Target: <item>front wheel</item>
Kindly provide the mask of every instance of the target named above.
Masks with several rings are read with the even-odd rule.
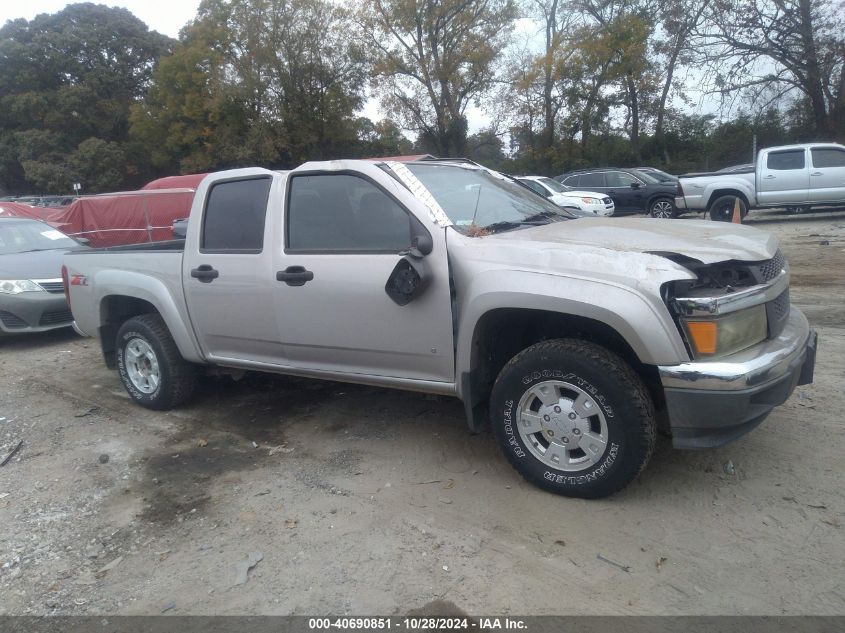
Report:
[[[183,359],[162,318],[156,314],[146,314],[131,318],[122,325],[117,334],[116,349],[118,374],[127,392],[134,401],[145,407],[156,410],[168,410],[188,400],[193,393],[196,377],[195,367]]]
[[[667,198],[661,198],[652,202],[649,208],[649,213],[652,218],[673,218],[677,217],[677,210],[674,204],[674,202]]]
[[[739,201],[741,219],[744,219],[747,214],[748,210],[747,206],[742,199],[728,194],[717,199],[709,206],[709,215],[711,220],[718,221],[731,222],[733,218],[733,214],[736,202]]]
[[[491,417],[494,430],[501,448],[515,469],[528,481],[546,490],[569,497],[596,498],[614,494],[635,478],[645,467],[653,452],[656,438],[656,424],[652,402],[642,381],[624,360],[598,345],[576,339],[560,339],[542,342],[525,349],[507,363],[497,378],[491,397]]]

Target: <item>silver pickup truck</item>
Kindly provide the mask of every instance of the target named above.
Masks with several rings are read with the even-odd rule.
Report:
[[[738,200],[742,218],[749,209],[770,207],[805,208],[820,206],[845,206],[845,146],[827,143],[813,143],[769,148],[760,151],[755,164],[747,169],[725,173],[697,173],[680,176],[674,205],[680,210],[705,211],[713,221],[731,221],[735,205]]]
[[[63,273],[78,332],[99,337],[105,359],[137,404],[164,410],[186,401],[204,369],[257,370],[456,396],[463,402],[471,431],[492,427],[506,457],[526,479],[550,491],[576,497],[601,497],[619,490],[641,472],[651,456],[659,428],[671,434],[676,448],[718,447],[752,429],[798,385],[812,381],[816,336],[803,315],[789,305],[789,269],[773,237],[749,227],[697,221],[575,218],[506,177],[473,164],[442,161],[407,163],[340,160],[308,163],[288,173],[252,168],[208,174],[197,190],[184,241],[66,254]]]

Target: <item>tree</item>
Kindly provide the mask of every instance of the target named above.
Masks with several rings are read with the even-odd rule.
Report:
[[[822,137],[833,134],[843,135],[841,127],[845,121],[845,27],[838,0],[714,0],[699,31],[713,73],[716,92],[725,95],[751,89],[762,98],[756,107],[764,109],[784,98],[795,95],[807,100],[811,112],[816,134]]]
[[[478,100],[491,85],[495,74],[495,63],[506,44],[516,11],[512,0],[365,0],[357,16],[362,37],[368,42],[374,61],[374,87],[381,96],[383,105],[398,116],[406,128],[416,132],[442,156],[465,155],[467,134],[466,107]]]
[[[15,191],[66,189],[69,174],[74,170],[66,161],[86,139],[93,138],[109,143],[123,144],[127,141],[130,105],[143,97],[157,60],[171,45],[170,39],[151,30],[127,10],[86,3],[69,5],[56,14],[40,14],[31,21],[20,19],[7,22],[0,31],[0,146],[12,154],[0,164],[0,183]],[[134,167],[128,165],[120,180],[132,178]]]
[[[698,28],[711,0],[669,0],[662,8],[662,31],[666,35],[655,43],[655,52],[664,57],[663,70],[663,84],[656,110],[655,137],[658,151],[662,152],[665,164],[671,161],[664,143],[664,124],[668,98],[676,77],[676,70],[681,63],[691,63],[691,48],[693,40],[693,34]]]
[[[356,152],[358,148],[358,120],[353,114],[361,103],[366,74],[363,56],[351,37],[346,14],[334,4],[325,0],[204,0],[194,22],[183,31],[181,41],[171,57],[162,61],[147,100],[133,111],[133,134],[161,167],[178,165],[178,169],[196,171],[252,164],[292,166],[311,159],[329,158]]]

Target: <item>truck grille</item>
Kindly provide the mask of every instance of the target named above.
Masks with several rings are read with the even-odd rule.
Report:
[[[612,199],[609,197],[604,197],[603,199],[602,197],[602,202],[607,206],[613,205],[612,204]]]
[[[0,311],[0,319],[7,328],[22,328],[29,327],[27,323],[15,315],[9,312],[5,311]]]
[[[775,299],[766,303],[766,313],[768,325],[768,334],[769,338],[775,338],[783,331],[790,311],[790,305],[789,290],[788,288]]]
[[[57,325],[63,323],[70,323],[73,319],[71,311],[67,309],[43,313],[38,324],[41,326]]]
[[[758,275],[758,281],[761,283],[765,283],[772,280],[777,277],[786,266],[786,261],[781,251],[778,250],[773,258],[764,262],[756,267]]]

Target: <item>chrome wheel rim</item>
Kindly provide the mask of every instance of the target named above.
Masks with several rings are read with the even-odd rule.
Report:
[[[125,345],[125,366],[128,377],[133,386],[144,394],[152,394],[160,384],[161,376],[159,365],[155,352],[147,341],[140,338],[133,338]]]
[[[606,451],[608,440],[608,428],[604,414],[595,400],[582,389],[568,382],[554,380],[538,383],[527,390],[519,402],[517,426],[520,437],[530,452],[545,465],[558,470],[570,472],[586,470],[599,462]]]
[[[653,217],[660,218],[670,218],[672,214],[672,204],[665,200],[661,200],[654,203],[652,207],[652,213]]]

